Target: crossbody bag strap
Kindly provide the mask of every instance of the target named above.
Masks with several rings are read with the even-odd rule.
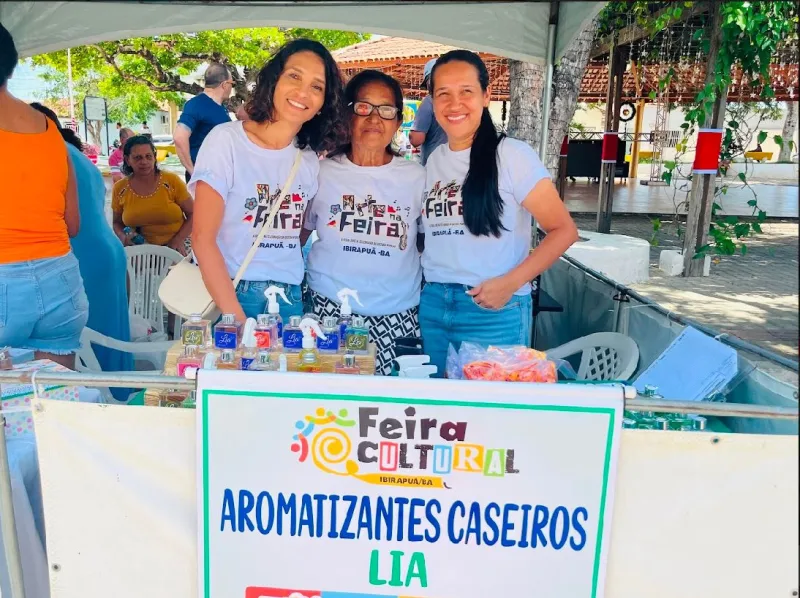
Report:
[[[265,235],[271,227],[275,217],[282,204],[287,193],[290,193],[290,189],[301,162],[302,152],[298,149],[290,172],[283,186],[282,185],[280,195],[275,202],[268,216],[264,222],[254,242],[239,269],[233,281],[234,288],[238,285],[247,268],[254,257]]]

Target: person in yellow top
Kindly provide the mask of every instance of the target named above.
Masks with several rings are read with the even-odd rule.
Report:
[[[121,170],[127,177],[114,184],[112,201],[113,225],[115,232],[125,246],[136,244],[137,235],[141,235],[146,243],[171,247],[183,255],[187,254],[187,242],[192,230],[193,201],[183,180],[175,173],[159,170],[156,161],[156,150],[151,140],[144,136],[134,136],[125,143]]]

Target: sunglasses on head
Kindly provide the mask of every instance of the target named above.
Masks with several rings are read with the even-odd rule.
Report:
[[[362,101],[358,101],[356,102],[351,102],[348,106],[352,107],[353,112],[358,116],[367,117],[371,115],[376,109],[380,118],[386,120],[395,120],[398,113],[398,107],[391,105],[386,105],[376,106],[368,102]]]

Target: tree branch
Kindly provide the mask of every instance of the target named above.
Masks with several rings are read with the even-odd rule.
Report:
[[[123,72],[117,64],[114,56],[111,56],[102,46],[96,45],[105,60],[123,80],[139,82],[155,92],[165,93],[170,92],[178,92],[196,95],[202,91],[201,86],[194,84],[188,84],[182,81],[178,76],[165,72],[158,62],[156,57],[149,50],[136,50],[129,46],[121,46],[116,50],[118,54],[142,56],[154,67],[159,78],[158,84],[146,78]]]

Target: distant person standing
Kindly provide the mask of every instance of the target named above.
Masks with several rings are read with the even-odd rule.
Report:
[[[194,170],[194,164],[203,141],[215,126],[231,121],[228,111],[222,104],[231,96],[233,88],[231,73],[227,67],[218,63],[211,63],[207,69],[204,76],[205,86],[204,91],[187,102],[173,134],[177,154],[186,171],[185,178],[188,183]]]
[[[431,73],[436,62],[435,58],[426,63],[423,72],[423,78],[422,87],[429,91],[428,95],[424,98],[419,107],[409,137],[410,142],[414,147],[421,148],[421,165],[425,165],[429,157],[437,147],[447,141],[447,136],[434,117],[433,105],[429,86]]]
[[[145,135],[151,135],[151,131],[147,123],[148,122],[143,122],[142,125],[142,134]]]

